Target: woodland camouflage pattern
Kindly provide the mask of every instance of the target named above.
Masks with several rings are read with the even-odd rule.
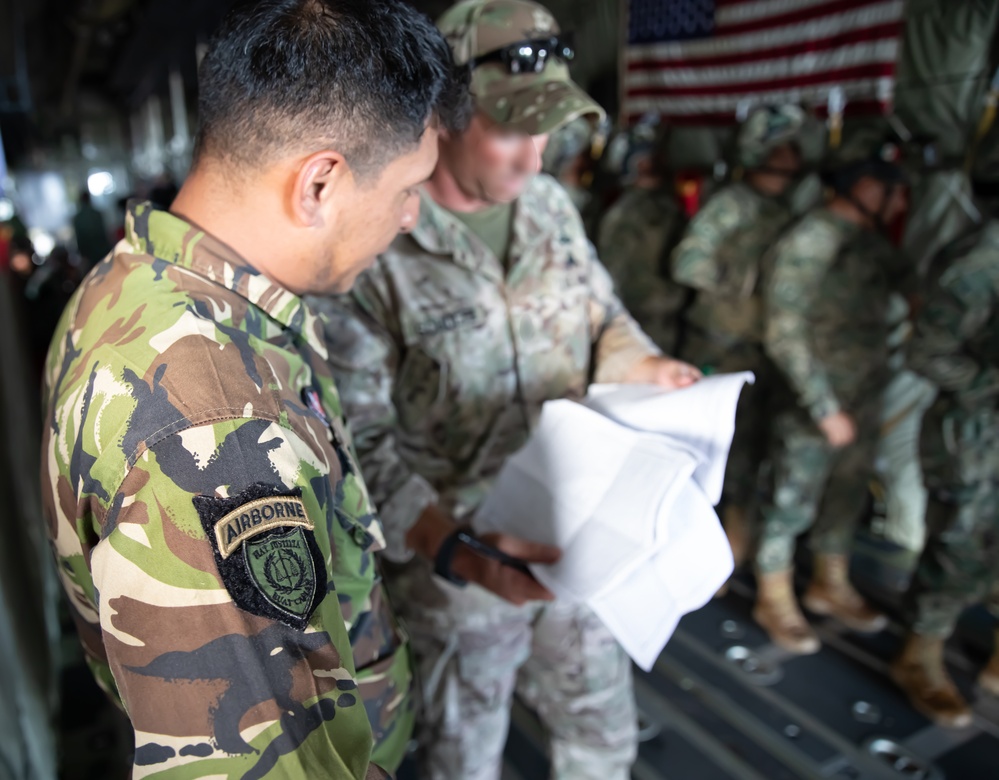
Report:
[[[400,763],[413,723],[408,655],[386,602],[373,556],[385,544],[346,434],[317,318],[300,298],[272,284],[221,243],[174,216],[140,203],[129,208],[126,237],[86,280],[67,309],[50,350],[46,374],[48,406],[43,445],[44,508],[60,571],[92,669],[102,687],[125,707],[136,732],[134,778],[384,777]],[[373,757],[370,719],[379,742]]]
[[[911,628],[920,635],[949,637],[963,608],[986,600],[992,590],[992,609],[999,601],[994,597],[999,571],[999,223],[995,219],[946,250],[937,263],[925,305],[918,318],[909,354],[911,367],[939,386],[940,394],[923,421],[921,443],[922,465],[930,497],[927,512],[928,540],[905,601]]]
[[[687,297],[687,289],[672,280],[669,267],[670,253],[682,230],[683,219],[670,188],[648,189],[633,186],[626,190],[602,218],[598,234],[598,254],[613,279],[622,302],[658,347],[668,354],[675,354],[678,337],[678,319]]]
[[[898,254],[880,234],[839,218],[823,207],[809,213],[785,233],[774,250],[765,287],[766,319],[765,348],[793,392],[797,403],[779,413],[772,422],[778,449],[774,457],[774,492],[772,504],[764,512],[764,526],[756,563],[765,573],[790,567],[796,537],[814,524],[824,495],[823,521],[817,525],[811,541],[813,549],[824,554],[845,554],[865,501],[868,481],[872,475],[883,393],[888,377],[889,294],[903,286]],[[841,410],[855,418],[858,440],[841,450],[832,449],[815,423]]]
[[[761,343],[763,326],[760,292],[761,264],[764,254],[771,249],[781,231],[791,220],[790,210],[777,199],[762,196],[745,183],[737,182],[724,188],[711,197],[691,221],[672,257],[673,279],[697,291],[697,295],[686,317],[691,327],[729,340]]]
[[[841,219],[823,207],[810,212],[785,234],[774,251],[772,274],[766,287],[767,325],[764,346],[790,384],[800,404],[816,422],[840,410],[849,411],[859,403],[881,393],[887,377],[889,293],[905,287],[907,270],[900,265],[901,256],[880,234]]]
[[[763,322],[761,289],[764,257],[792,218],[789,209],[778,199],[762,195],[745,183],[736,182],[715,193],[692,220],[672,257],[673,279],[696,292],[686,315],[687,322],[680,356],[708,374],[753,371],[757,382],[746,388],[740,397],[736,418],[737,423],[726,471],[724,496],[727,503],[746,508],[756,493],[760,463],[766,458],[769,433],[768,421],[774,413],[775,370],[762,349]]]

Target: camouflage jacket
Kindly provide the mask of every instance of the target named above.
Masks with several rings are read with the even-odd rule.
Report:
[[[372,554],[385,544],[344,429],[318,319],[300,298],[272,284],[223,244],[171,214],[140,204],[129,209],[126,237],[76,292],[54,338],[46,370],[47,419],[43,438],[43,505],[60,572],[95,677],[125,707],[136,733],[134,778],[240,777],[244,778],[385,777],[372,760],[370,713],[390,771],[400,762],[411,727],[408,657],[384,596]]]
[[[398,240],[359,281],[349,299],[325,301],[331,358],[368,483],[384,522],[390,552],[405,557],[404,535],[428,504],[435,501],[461,518],[476,508],[504,460],[524,443],[545,400],[584,395],[590,381],[619,381],[638,360],[659,353],[615,297],[610,278],[587,241],[579,215],[563,189],[547,175],[535,177],[516,205],[509,269],[462,223],[425,196],[417,229]]]
[[[765,263],[771,267],[765,287],[766,313],[765,349],[788,381],[800,406],[807,410],[815,421],[842,410],[847,412],[879,395],[887,376],[889,299],[892,291],[903,287],[899,253],[878,233],[850,223],[822,207],[807,214],[784,234]]]
[[[669,265],[669,254],[679,236],[684,220],[668,187],[655,190],[632,187],[607,211],[600,224],[598,235],[598,254],[613,279],[622,302],[656,344],[665,351],[673,351],[677,335],[677,319],[687,298],[687,289],[672,280]]]
[[[932,381],[943,391],[941,400],[967,408],[996,409],[999,404],[999,221],[992,220],[969,236],[948,247],[936,261],[925,303],[917,319],[908,355],[911,367]]]
[[[763,333],[762,305],[760,285],[762,259],[791,219],[791,212],[780,200],[763,196],[744,183],[736,182],[718,191],[692,219],[672,258],[673,279],[696,290],[697,294],[686,316],[689,323],[700,330],[727,340],[761,342]]]

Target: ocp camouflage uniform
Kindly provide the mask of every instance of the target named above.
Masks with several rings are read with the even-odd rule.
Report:
[[[683,217],[668,186],[655,189],[633,186],[628,188],[603,217],[598,230],[598,255],[613,278],[620,300],[657,346],[669,354],[675,353],[679,335],[679,318],[688,294],[687,289],[672,280],[668,259],[683,226]]]
[[[726,473],[725,500],[737,506],[746,506],[756,488],[759,465],[766,456],[770,420],[774,412],[770,403],[777,389],[773,367],[762,347],[763,329],[761,277],[762,260],[791,219],[791,211],[778,199],[765,196],[740,181],[717,191],[691,221],[671,260],[674,280],[695,290],[695,298],[685,314],[686,322],[681,357],[709,374],[753,370],[758,381],[743,392],[738,405],[736,431]]]
[[[43,445],[44,509],[59,568],[92,670],[103,688],[125,708],[136,733],[134,778],[240,777],[245,778],[384,778],[400,764],[413,722],[408,654],[385,598],[373,554],[385,544],[346,434],[318,319],[300,298],[268,281],[224,244],[176,217],[141,203],[128,212],[126,237],[86,280],[67,309],[50,350],[46,379],[48,403]]]
[[[516,203],[508,268],[464,224],[425,196],[417,229],[399,239],[359,281],[349,301],[329,302],[331,355],[368,483],[384,520],[390,551],[405,559],[404,535],[428,504],[435,501],[461,522],[468,521],[488,492],[504,460],[524,444],[545,400],[583,396],[590,381],[620,381],[635,363],[658,352],[613,294],[611,280],[587,241],[579,216],[563,189],[548,176],[536,176]],[[429,562],[414,559],[396,575],[394,590],[410,631],[424,686],[429,752],[425,769],[431,778],[498,778],[514,688],[533,704],[552,735],[553,778],[627,779],[636,751],[636,724],[629,659],[601,622],[585,606],[539,603],[518,607],[473,584],[463,590],[432,575]]]
[[[910,626],[918,635],[946,637],[951,634],[964,607],[986,600],[999,578],[999,221],[990,221],[976,236],[972,247],[960,241],[961,256],[944,261],[917,322],[910,350],[910,366],[940,387],[940,395],[924,419],[920,446],[924,475],[929,492],[927,527],[929,537],[905,601]]]
[[[774,496],[764,511],[763,532],[756,565],[763,573],[782,571],[791,566],[796,538],[812,526],[823,499],[823,519],[811,534],[811,546],[818,554],[847,555],[857,520],[865,504],[879,431],[881,402],[887,378],[889,296],[899,283],[899,262],[895,250],[880,234],[841,219],[823,207],[807,215],[787,231],[775,247],[766,292],[765,348],[796,396],[796,407],[779,412],[775,419]],[[854,443],[837,451],[828,444],[816,423],[841,410],[853,416],[858,434]]]

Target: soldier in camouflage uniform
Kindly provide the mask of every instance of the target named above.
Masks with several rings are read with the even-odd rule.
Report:
[[[622,302],[660,349],[672,354],[678,346],[680,313],[687,298],[687,289],[673,281],[668,267],[670,254],[679,238],[684,222],[672,184],[665,169],[665,151],[661,133],[659,137],[632,137],[631,146],[624,162],[626,190],[602,218],[598,232],[599,256],[613,279]]]
[[[775,384],[774,370],[762,347],[763,326],[760,278],[762,258],[793,217],[785,198],[802,164],[797,142],[804,120],[804,112],[796,106],[757,109],[741,127],[737,140],[739,161],[745,176],[715,193],[692,220],[672,257],[673,279],[695,291],[695,297],[687,311],[681,355],[708,373],[753,371],[757,382],[740,396],[736,428],[725,478],[723,519],[737,566],[748,554],[756,523],[751,521],[760,463],[765,460]]]
[[[42,477],[46,518],[61,577],[97,682],[126,710],[135,732],[134,778],[384,778],[401,763],[414,721],[409,652],[385,596],[374,554],[385,542],[354,455],[327,360],[322,327],[300,293],[342,291],[418,212],[412,192],[437,163],[437,132],[428,115],[445,125],[467,95],[444,40],[429,21],[400,1],[371,0],[353,7],[312,0],[299,3],[259,3],[228,18],[201,66],[202,127],[195,164],[170,213],[132,203],[124,241],[87,277],[63,317],[48,356]],[[367,142],[381,138],[379,157],[369,157]],[[250,118],[258,136],[244,132]]]
[[[590,381],[644,381],[679,387],[697,380],[695,369],[661,356],[614,296],[611,280],[586,239],[581,219],[565,191],[550,177],[537,174],[547,134],[576,116],[601,113],[595,103],[570,81],[556,21],[542,6],[522,0],[471,0],[453,7],[439,22],[460,61],[471,64],[476,113],[467,132],[442,138],[441,161],[426,189],[419,221],[409,236],[401,237],[362,279],[349,300],[329,301],[331,356],[365,474],[384,522],[390,551],[402,562],[391,583],[411,636],[423,687],[424,777],[489,780],[499,778],[514,690],[535,708],[551,735],[552,777],[568,780],[625,780],[636,754],[636,721],[629,658],[594,614],[582,605],[550,603],[551,595],[528,575],[477,553],[459,534],[488,492],[505,459],[525,443],[545,400],[583,396]],[[560,551],[492,535],[485,542],[528,561],[553,563]]]
[[[903,605],[910,630],[902,652],[891,668],[893,679],[903,688],[916,708],[942,725],[958,727],[971,724],[971,711],[947,673],[943,659],[944,642],[954,631],[959,615],[967,606],[989,600],[995,607],[995,589],[999,581],[999,221],[992,220],[946,251],[935,272],[910,346],[910,365],[937,385],[941,392],[923,421],[920,450],[928,490],[927,525],[929,537]],[[999,696],[999,649],[978,680],[983,690]]]
[[[833,616],[854,630],[873,631],[885,626],[885,618],[868,606],[848,581],[848,556],[854,528],[865,505],[879,429],[880,406],[887,377],[889,295],[899,286],[900,256],[883,235],[884,228],[905,209],[904,177],[899,166],[877,155],[843,163],[831,179],[835,194],[827,204],[806,215],[786,232],[774,249],[765,292],[765,348],[793,392],[796,403],[775,418],[774,489],[772,501],[764,508],[763,528],[756,560],[758,591],[754,616],[775,643],[793,653],[817,652],[820,642],[797,606],[793,590],[792,566],[796,538],[813,526],[822,502],[822,517],[810,539],[815,561],[813,580],[803,600],[812,612]]]

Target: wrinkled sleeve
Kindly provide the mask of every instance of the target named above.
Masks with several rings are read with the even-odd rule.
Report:
[[[242,777],[302,779],[321,775],[356,779],[388,777],[370,762],[373,735],[356,684],[348,634],[336,593],[324,573],[336,556],[337,494],[329,480],[330,467],[291,430],[270,421],[248,418],[198,425],[154,442],[128,471],[103,521],[104,535],[91,554],[91,572],[110,673],[136,731],[134,778]],[[234,547],[223,561],[211,523],[225,517],[242,495],[294,495],[299,491],[307,524],[279,529],[288,536],[253,536],[263,547]],[[308,623],[264,616],[257,608],[262,592],[275,609],[297,610],[295,602],[314,605],[298,615]],[[257,592],[254,583],[271,583]]]
[[[591,246],[589,303],[591,334],[594,356],[594,381],[598,383],[621,382],[637,363],[648,357],[662,354],[625,308],[615,293],[611,277],[596,255],[595,249]]]
[[[806,409],[816,422],[841,410],[841,405],[834,392],[827,368],[816,354],[810,332],[809,313],[821,293],[823,279],[835,259],[837,248],[833,241],[815,241],[812,236],[793,233],[777,245],[774,253],[772,273],[765,290],[766,324],[764,342],[765,349],[789,382],[797,397],[799,405]]]
[[[690,222],[682,239],[672,254],[672,276],[678,283],[701,291],[723,294],[728,292],[725,269],[734,265],[727,257],[727,253],[738,251],[738,246],[728,240],[741,223],[740,206],[730,192],[722,191],[709,200]]]
[[[994,258],[972,256],[944,273],[916,320],[909,352],[910,366],[945,391],[953,393],[966,405],[976,405],[999,395],[999,371],[981,361],[968,347],[968,342],[980,333],[990,320],[995,306],[996,280],[989,267],[994,263]]]
[[[376,267],[361,277],[350,295],[324,301],[321,309],[327,320],[326,332],[331,364],[366,483],[381,518],[386,540],[386,556],[395,560],[407,560],[411,555],[405,540],[407,534],[427,506],[437,502],[437,492],[426,479],[414,472],[403,459],[397,446],[398,419],[393,397],[400,356],[401,337],[392,312],[384,282]]]

